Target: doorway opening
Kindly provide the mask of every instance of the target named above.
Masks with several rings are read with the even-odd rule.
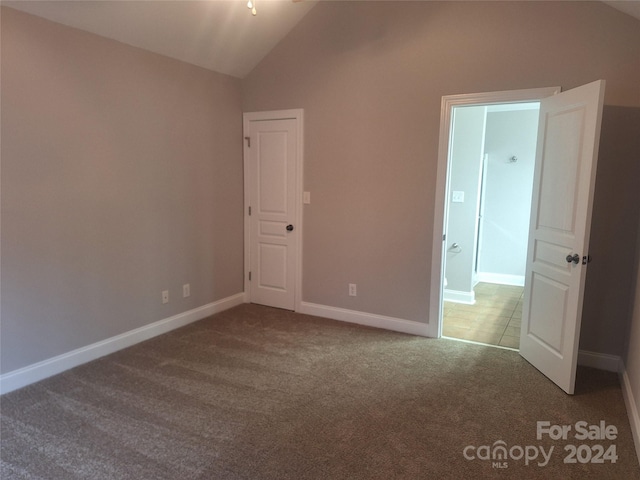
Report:
[[[447,337],[509,348],[518,348],[523,306],[524,284],[539,113],[539,101],[495,104],[461,105],[453,107],[449,145],[447,202],[445,254],[443,260],[444,277],[442,334]]]
[[[501,228],[498,223],[489,225],[493,206],[506,203],[500,197],[507,197],[512,185],[504,192],[490,186],[506,174],[506,178],[524,166],[527,155],[511,150],[513,139],[500,146],[499,136],[494,131],[503,129],[497,119],[504,120],[518,112],[528,112],[529,116],[536,116],[540,100],[560,93],[560,87],[453,95],[442,97],[433,247],[430,310],[430,335],[438,338],[443,336],[445,311],[448,315],[454,308],[461,312],[481,304],[482,295],[495,297],[497,289],[506,292],[505,302],[513,305],[513,311],[498,316],[508,318],[512,327],[517,326],[518,311],[524,296],[522,288],[524,275],[513,270],[492,268],[492,258],[496,249],[504,261],[505,250],[503,242],[493,240]],[[452,181],[455,166],[451,160],[456,144],[460,153],[473,159],[473,168],[460,164],[463,181],[458,185]],[[464,236],[456,240],[458,233],[449,230],[449,213],[454,209],[463,210],[467,217]],[[465,264],[464,280],[456,279],[456,274],[447,272],[447,263],[455,268],[455,263]],[[448,337],[463,339],[463,335],[447,327]],[[507,330],[508,321],[495,344],[499,344]],[[528,228],[529,216],[528,212],[523,215],[526,226],[524,236]],[[503,217],[512,215],[507,210],[495,214]],[[528,186],[526,195],[530,203],[532,186]],[[516,337],[514,329],[509,329],[508,336]],[[504,348],[518,348],[513,342]],[[525,253],[520,262],[526,261],[526,238]],[[537,121],[533,135],[537,135]],[[511,254],[517,256],[515,247]],[[456,116],[461,128],[457,128]],[[505,338],[503,343],[513,339]]]
[[[446,222],[450,207],[449,195],[451,174],[449,170],[454,108],[461,106],[540,102],[539,122],[533,190],[532,194],[521,333],[518,350],[522,356],[567,393],[574,394],[586,269],[590,258],[588,254],[591,217],[605,86],[603,79],[561,93],[559,88],[446,96],[442,100],[432,259],[430,299],[430,331],[437,339],[442,335],[444,268],[448,234]]]

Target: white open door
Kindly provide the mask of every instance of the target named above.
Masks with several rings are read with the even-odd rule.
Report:
[[[597,81],[542,100],[541,105],[525,286],[525,297],[520,344],[520,354],[567,393],[574,394],[584,289],[587,264],[592,205],[600,132],[605,82]]]

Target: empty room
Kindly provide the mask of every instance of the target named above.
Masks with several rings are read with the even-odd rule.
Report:
[[[337,1],[326,0],[0,1],[0,477],[10,479],[195,479],[640,478],[640,3],[620,1]]]

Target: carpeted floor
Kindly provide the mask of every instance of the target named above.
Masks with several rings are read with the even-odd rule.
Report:
[[[253,305],[243,305],[191,325],[1,397],[1,479],[221,479],[271,480],[298,479],[467,479],[490,478],[546,479],[639,479],[640,474],[621,391],[615,374],[580,368],[575,396],[566,395],[514,352],[448,340],[428,339],[384,331]],[[616,439],[582,440],[574,438],[578,421],[597,426],[603,421],[617,430]],[[535,437],[538,420],[571,427],[567,440]],[[491,460],[491,453],[506,445],[507,458]],[[576,463],[563,463],[571,458],[567,445],[576,445]],[[540,446],[549,459],[546,464]]]

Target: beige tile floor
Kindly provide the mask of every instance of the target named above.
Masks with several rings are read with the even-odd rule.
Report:
[[[444,336],[518,349],[522,314],[523,287],[512,286],[484,283],[478,283],[474,289],[477,303],[471,305],[449,302],[444,302],[443,331]]]

